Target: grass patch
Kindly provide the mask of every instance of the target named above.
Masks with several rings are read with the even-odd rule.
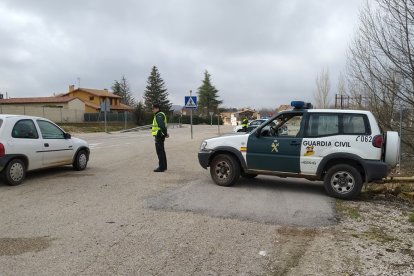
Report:
[[[410,213],[412,214],[409,214],[408,218],[409,222],[413,223],[414,225],[414,213]]]
[[[383,229],[375,227],[371,227],[371,228],[363,233],[364,237],[369,238],[367,239],[375,240],[382,243],[387,243],[398,240],[398,239],[394,237],[387,234]]]
[[[59,126],[61,126],[66,132],[73,133],[84,133],[103,132],[105,131],[105,127],[104,123],[100,122],[96,123],[60,123]],[[125,129],[125,124],[123,123],[107,123],[107,130],[108,132],[119,131]],[[129,123],[128,125],[127,123],[127,128],[131,128],[136,127],[136,125],[131,123]]]
[[[361,215],[359,209],[355,207],[348,206],[346,202],[341,200],[337,200],[336,202],[336,206],[337,214],[338,212],[341,216],[345,216],[348,217],[352,219],[357,219],[361,218]]]

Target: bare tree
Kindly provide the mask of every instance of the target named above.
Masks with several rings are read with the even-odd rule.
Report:
[[[396,130],[400,129],[399,117],[400,111],[408,115],[413,112],[414,104],[414,0],[375,0],[375,2],[367,2],[360,14],[360,23],[357,33],[349,50],[348,61],[348,71],[352,93],[361,95],[366,101],[366,105],[377,117],[381,126],[386,130]],[[413,114],[404,117],[401,126],[406,135],[402,137],[403,143],[414,152],[414,146],[412,142],[414,131],[409,121]]]
[[[329,71],[327,68],[323,68],[320,73],[317,74],[316,81],[316,89],[314,93],[315,105],[319,108],[328,108],[329,106],[329,95],[330,89],[331,83],[330,85]]]
[[[344,96],[348,94],[347,91],[345,78],[342,72],[340,72],[338,79],[338,85],[337,90],[339,95],[343,95]]]

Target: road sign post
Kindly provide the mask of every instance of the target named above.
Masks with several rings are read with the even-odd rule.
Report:
[[[220,136],[220,114],[217,114],[217,119],[218,133]]]
[[[193,131],[192,114],[192,110],[197,108],[197,98],[196,96],[192,96],[192,90],[190,90],[190,96],[185,96],[185,108],[190,109],[190,121],[191,135],[191,139],[193,139]]]
[[[214,112],[211,112],[210,110],[209,114],[211,118],[211,127],[212,125],[213,121],[212,117],[213,119]]]
[[[105,98],[104,99],[101,103],[101,111],[105,112],[104,113],[104,118],[105,132],[107,132],[107,112],[111,111],[110,110],[110,103],[109,105],[108,100],[109,99]]]

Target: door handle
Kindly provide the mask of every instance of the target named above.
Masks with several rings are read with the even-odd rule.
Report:
[[[44,143],[45,148],[46,147],[49,147],[49,144],[48,143]]]
[[[301,143],[297,141],[292,141],[291,140],[290,145],[297,146],[301,145]]]

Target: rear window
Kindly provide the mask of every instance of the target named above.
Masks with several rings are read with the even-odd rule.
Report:
[[[14,138],[27,139],[38,139],[38,134],[35,126],[33,121],[29,119],[22,119],[24,120],[19,120],[14,126],[12,132],[12,137]]]
[[[337,135],[370,135],[371,133],[367,117],[363,114],[320,113],[310,113],[305,133],[306,137],[319,137]]]
[[[366,116],[362,114],[344,114],[343,117],[343,133],[346,134],[357,134],[364,135],[370,134],[370,131],[366,123]]]
[[[323,114],[311,114],[309,118],[308,128],[307,128],[306,132],[306,136],[311,137],[313,137],[335,135],[339,134],[339,116],[336,114],[332,114],[327,113]]]

